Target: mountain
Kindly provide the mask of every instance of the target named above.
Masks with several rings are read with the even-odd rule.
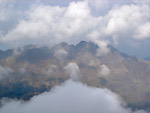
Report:
[[[13,50],[11,49],[9,49],[5,51],[0,50],[0,60],[5,59],[11,56],[12,56],[13,52]]]
[[[24,61],[33,63],[38,62],[42,60],[49,60],[47,59],[51,58],[52,54],[51,56],[51,53],[47,47],[42,47],[38,48],[34,48],[28,49],[22,52],[17,58],[17,62],[21,62]]]
[[[150,61],[150,57],[145,57],[147,58],[143,58],[145,59],[143,60]]]
[[[130,56],[125,53],[123,53],[109,45],[108,44],[109,52],[105,55],[98,56],[97,54],[99,47],[95,44],[91,42],[82,41],[76,45],[70,45],[66,43],[61,43],[52,47],[44,46],[28,46],[21,48],[16,49],[11,52],[0,52],[0,69],[0,77],[0,98],[6,97],[13,98],[28,100],[35,95],[37,95],[43,92],[51,90],[52,87],[60,84],[71,77],[76,78],[74,77],[78,76],[80,81],[94,87],[107,88],[120,95],[127,103],[129,107],[136,108],[141,108],[150,109],[150,87],[149,89],[150,83],[150,62],[143,60],[133,56]]]

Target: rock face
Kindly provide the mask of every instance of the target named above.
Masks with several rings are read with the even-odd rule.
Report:
[[[116,49],[109,45],[108,47],[110,51],[106,55],[98,56],[96,55],[98,47],[95,43],[82,41],[76,45],[69,45],[66,43],[61,43],[52,47],[43,46],[43,47],[38,46],[28,47],[27,46],[22,49],[14,50],[9,50],[6,52],[0,51],[0,64],[3,71],[0,72],[0,98],[4,97],[17,98],[27,100],[33,96],[46,91],[50,90],[52,86],[58,85],[71,77],[76,77],[76,79],[78,75],[78,80],[91,86],[103,88],[107,88],[115,92],[121,96],[132,108],[150,108],[150,87],[149,89],[150,83],[150,63],[141,59],[136,58],[120,52]],[[13,52],[17,50],[19,52]]]

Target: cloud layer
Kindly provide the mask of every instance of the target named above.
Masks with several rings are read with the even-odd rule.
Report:
[[[106,43],[105,46],[109,42],[116,45],[121,44],[125,42],[131,46],[142,42],[138,40],[144,40],[150,38],[149,30],[150,26],[150,18],[149,11],[150,9],[147,0],[140,2],[137,0],[132,0],[116,2],[113,2],[109,0],[104,1],[100,0],[83,0],[81,1],[71,1],[66,5],[54,5],[48,4],[50,1],[46,4],[45,2],[40,2],[36,4],[29,7],[23,6],[27,8],[25,8],[19,12],[13,5],[8,8],[9,10],[6,10],[6,6],[2,5],[3,1],[0,3],[3,7],[0,13],[0,20],[6,21],[6,14],[8,14],[9,19],[11,16],[10,9],[12,9],[13,13],[18,19],[14,20],[17,21],[15,24],[10,25],[10,29],[5,30],[1,27],[0,38],[0,43],[3,48],[7,48],[31,44],[55,44],[61,42],[76,43],[82,40],[97,42]],[[99,13],[93,13],[97,11],[97,9]],[[107,51],[105,47],[101,47]],[[131,45],[129,42],[132,40]],[[31,3],[32,5],[32,0]],[[15,5],[15,1],[14,2]]]
[[[90,87],[86,85],[84,85],[78,82],[74,82],[71,80],[69,80],[60,86],[54,87],[51,92],[44,93],[38,96],[33,97],[30,101],[25,103],[20,101],[15,100],[7,101],[7,103],[4,99],[2,102],[3,105],[0,110],[0,113],[48,113],[61,113],[59,112],[66,113],[100,113],[98,112],[106,113],[134,113],[130,110],[131,109],[125,108],[125,103],[121,101],[121,100],[117,95],[106,89],[102,89]],[[135,113],[146,113],[143,111],[136,111]]]

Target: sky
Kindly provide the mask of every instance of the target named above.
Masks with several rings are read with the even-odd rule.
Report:
[[[95,42],[103,45],[110,44],[121,51],[141,58],[145,57],[150,56],[149,47],[150,49],[150,0],[62,0],[4,0],[0,0],[0,49],[5,50],[11,48],[19,47],[24,45],[37,44],[43,44],[52,45],[57,44],[61,42],[66,42],[70,44],[77,44],[82,40]]]

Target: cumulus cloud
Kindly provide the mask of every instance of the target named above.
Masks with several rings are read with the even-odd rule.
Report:
[[[144,4],[134,4],[137,0],[128,0],[126,1],[122,0],[118,3],[114,0],[116,4],[113,4],[111,0],[84,0],[80,1],[70,1],[70,3],[65,6],[61,5],[41,4],[43,3],[37,4],[30,8],[25,11],[25,18],[19,19],[13,28],[8,30],[9,31],[5,33],[1,33],[0,40],[1,44],[8,48],[16,46],[19,46],[31,44],[55,44],[60,42],[77,43],[82,40],[90,41],[95,39],[92,37],[98,37],[97,40],[92,42],[97,42],[97,41],[101,42],[103,46],[99,48],[106,53],[109,51],[106,47],[108,41],[112,43],[112,42],[116,45],[122,43],[121,41],[123,38],[127,40],[134,39],[132,40],[146,39],[149,35],[149,22],[150,18],[149,13],[150,8],[145,0],[142,3]],[[95,16],[93,8],[100,9],[99,13]],[[101,15],[101,11],[105,10],[107,6],[109,7],[105,13],[105,14]],[[1,12],[0,15],[4,15]],[[129,3],[125,5],[124,3]],[[105,45],[104,43],[105,40]]]
[[[98,112],[107,113],[147,113],[143,111],[141,111],[133,112],[129,109],[125,107],[125,103],[115,94],[107,89],[103,89],[90,87],[86,85],[80,84],[82,83],[71,81],[73,80],[69,80],[60,86],[55,87],[50,91],[34,97],[28,102],[24,103],[20,101],[15,100],[11,100],[6,102],[4,99],[2,102],[2,106],[0,109],[0,113],[62,113],[100,113]]]
[[[39,43],[43,42],[44,43],[48,42],[49,43],[53,43],[65,41],[69,42],[74,41],[79,41],[80,37],[87,32],[90,28],[96,24],[95,20],[99,20],[99,18],[93,18],[90,14],[90,10],[86,1],[79,2],[74,2],[70,3],[68,7],[52,6],[41,5],[33,9],[28,12],[28,18],[29,19],[20,21],[16,28],[11,31],[6,35],[4,37],[2,41],[8,43],[6,42],[18,44],[25,43],[27,43],[28,44],[31,40],[31,43]]]
[[[0,80],[10,75],[11,72],[12,74],[13,70],[7,67],[2,67],[0,64]]]
[[[73,63],[68,63],[67,66],[64,67],[64,68],[68,74],[69,74],[71,79],[77,81],[81,79],[82,77],[82,75],[78,66],[76,63],[72,62]]]
[[[139,26],[139,27],[135,32],[134,36],[137,40],[138,39],[150,38],[150,31],[149,33],[150,29],[150,22],[148,22],[143,25]]]
[[[50,44],[57,43],[65,41],[66,42],[72,43],[76,43],[82,40],[89,40],[86,35],[87,35],[89,31],[90,31],[96,27],[98,22],[103,18],[99,17],[96,17],[92,16],[89,6],[87,1],[80,1],[76,2],[72,2],[66,7],[54,6],[42,5],[35,7],[27,12],[28,15],[26,20],[21,20],[17,26],[16,27],[16,28],[10,31],[5,35],[1,37],[1,43],[5,43],[7,45],[9,42],[9,46],[18,46],[26,44],[34,44],[43,43]]]

